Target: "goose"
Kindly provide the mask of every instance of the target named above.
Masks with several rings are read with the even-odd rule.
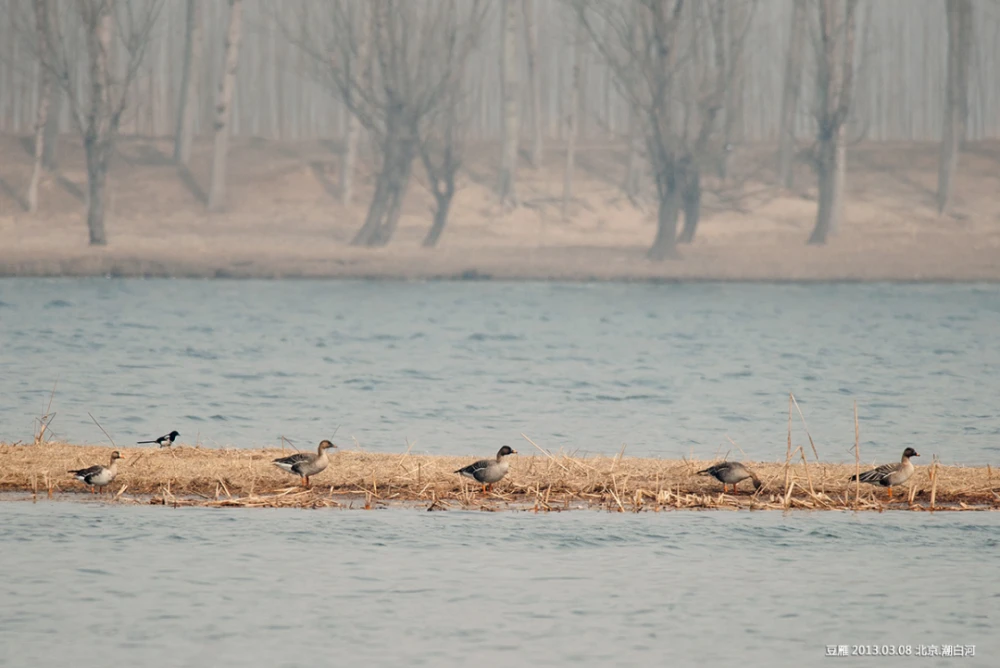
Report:
[[[324,440],[319,443],[316,454],[306,453],[298,453],[285,457],[273,460],[273,464],[283,470],[300,476],[304,487],[309,487],[309,478],[325,470],[329,464],[329,459],[325,450],[338,447],[328,440]]]
[[[724,484],[724,494],[728,484],[733,484],[733,494],[738,494],[736,487],[738,483],[748,478],[752,479],[755,490],[759,490],[762,484],[757,475],[741,463],[727,461],[709,467],[696,473],[699,475],[712,476]]]
[[[900,462],[882,465],[873,469],[851,476],[850,481],[857,480],[866,483],[888,487],[890,500],[892,496],[892,487],[905,483],[913,474],[915,469],[909,458],[921,456],[913,448],[907,447],[903,452]]]
[[[109,466],[96,465],[83,469],[67,471],[72,474],[79,480],[90,486],[91,493],[94,493],[96,487],[103,487],[111,483],[115,478],[117,474],[117,461],[122,458],[118,451],[112,451]]]
[[[455,473],[472,479],[482,484],[484,493],[488,485],[492,490],[492,485],[499,481],[508,473],[509,467],[508,456],[518,453],[510,447],[504,444],[499,450],[495,459],[485,459],[477,461],[454,472]]]

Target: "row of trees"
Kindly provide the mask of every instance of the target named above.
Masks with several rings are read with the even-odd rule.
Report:
[[[445,229],[472,117],[483,112],[482,67],[492,35],[496,36],[500,90],[497,107],[501,136],[496,194],[505,208],[519,207],[517,188],[520,151],[527,145],[529,162],[540,165],[546,140],[537,16],[542,0],[372,0],[300,0],[258,7],[257,24],[268,24],[295,53],[297,66],[346,111],[340,174],[343,201],[352,199],[358,148],[363,136],[374,154],[377,171],[367,215],[352,243],[380,247],[392,238],[415,166],[420,166],[437,205],[425,245],[434,246]],[[657,234],[649,254],[655,261],[676,255],[677,244],[694,240],[700,215],[703,183],[709,174],[726,178],[732,149],[745,123],[747,61],[760,37],[758,14],[781,0],[550,0],[545,10],[559,14],[567,57],[561,133],[567,143],[562,210],[572,198],[576,140],[583,120],[589,68],[601,68],[607,83],[605,121],[612,118],[611,94],[626,110],[621,136],[629,147],[624,191],[634,200],[647,188],[657,202]],[[66,107],[73,126],[83,140],[88,172],[87,220],[92,244],[105,244],[104,193],[110,159],[127,109],[157,89],[138,90],[165,0],[6,0],[11,24],[36,65],[35,167],[27,199],[32,212],[37,206],[38,181],[51,158],[54,104]],[[804,98],[812,119],[812,145],[803,153],[815,167],[819,188],[817,221],[809,242],[824,243],[842,216],[848,128],[859,123],[855,109],[857,82],[875,46],[870,34],[872,3],[855,0],[791,0],[781,102],[777,174],[786,187],[791,185]],[[938,204],[943,212],[948,206],[961,143],[967,133],[975,14],[971,0],[941,0],[947,9],[946,85]],[[244,26],[244,0],[227,0],[225,27],[213,114],[214,154],[207,208],[216,212],[226,207],[226,161]],[[183,170],[188,165],[211,41],[204,26],[204,2],[186,0],[180,85],[175,89],[175,160]],[[806,81],[816,90],[804,96]]]

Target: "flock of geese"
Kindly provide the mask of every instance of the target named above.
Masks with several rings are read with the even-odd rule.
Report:
[[[309,487],[309,478],[323,472],[331,464],[326,451],[338,447],[328,440],[324,440],[319,443],[316,453],[298,453],[273,460],[273,464],[281,470],[299,476],[303,487]],[[907,447],[903,452],[900,462],[885,464],[853,476],[849,479],[887,488],[892,499],[892,487],[904,484],[913,474],[915,469],[909,458],[920,456],[913,448]],[[459,475],[469,478],[482,485],[484,492],[505,477],[510,468],[509,457],[517,452],[505,444],[498,451],[495,458],[479,460],[454,472]],[[752,480],[755,491],[761,489],[762,483],[758,476],[743,463],[725,461],[697,472],[697,475],[710,476],[723,483],[723,494],[728,490],[728,485],[733,485],[733,495],[738,494],[737,484],[748,479]],[[109,466],[96,465],[83,469],[68,471],[79,480],[89,486],[91,493],[110,484],[116,478],[118,461],[123,458],[117,450],[112,452]],[[180,434],[175,430],[157,439],[138,443],[156,443],[163,447],[170,447]]]

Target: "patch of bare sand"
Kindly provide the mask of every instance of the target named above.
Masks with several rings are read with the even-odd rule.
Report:
[[[60,141],[61,171],[42,180],[40,213],[29,217],[21,201],[32,169],[24,138],[2,137],[0,141],[0,275],[115,275],[217,277],[328,277],[553,279],[574,280],[721,280],[998,281],[1000,273],[1000,142],[978,142],[962,154],[953,214],[940,218],[934,209],[937,145],[880,143],[855,146],[849,153],[847,216],[842,228],[824,248],[804,245],[815,218],[815,180],[806,165],[800,165],[795,192],[773,187],[773,146],[741,147],[733,161],[737,169],[726,184],[707,178],[703,217],[695,243],[681,248],[681,259],[654,264],[644,255],[655,234],[654,202],[631,203],[622,192],[624,146],[591,142],[581,147],[569,220],[561,217],[562,149],[551,145],[545,166],[520,168],[518,187],[523,206],[511,212],[501,210],[492,191],[495,180],[495,146],[473,146],[440,248],[429,250],[419,246],[431,222],[432,199],[418,178],[411,186],[396,237],[386,249],[358,249],[348,243],[362,221],[372,189],[372,171],[363,165],[354,205],[342,206],[338,196],[338,146],[326,143],[299,144],[251,139],[235,140],[230,161],[229,212],[209,215],[205,209],[211,148],[209,141],[196,144],[190,172],[180,172],[170,162],[169,140],[124,138],[111,174],[107,248],[89,248],[83,216],[85,169],[79,144],[67,136]]]

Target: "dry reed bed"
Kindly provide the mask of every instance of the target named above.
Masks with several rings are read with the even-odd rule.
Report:
[[[297,479],[275,468],[270,460],[291,453],[287,450],[208,449],[177,447],[172,449],[119,448],[124,457],[110,491],[118,501],[178,505],[260,507],[294,507],[420,505],[432,510],[453,507],[496,509],[507,507],[552,510],[590,507],[622,511],[654,510],[675,508],[764,509],[913,509],[969,510],[1000,509],[1000,484],[990,467],[920,466],[908,485],[898,488],[891,504],[884,489],[849,482],[855,464],[761,462],[752,464],[765,486],[755,495],[749,481],[740,484],[740,495],[721,494],[721,485],[713,479],[694,475],[708,461],[640,459],[619,456],[583,458],[548,454],[515,456],[509,475],[485,496],[478,486],[452,473],[474,458],[463,457],[335,451],[330,468],[312,479],[312,490],[297,488]],[[66,471],[99,463],[106,464],[113,447],[47,443],[40,445],[0,444],[0,491],[45,494],[87,491]]]

